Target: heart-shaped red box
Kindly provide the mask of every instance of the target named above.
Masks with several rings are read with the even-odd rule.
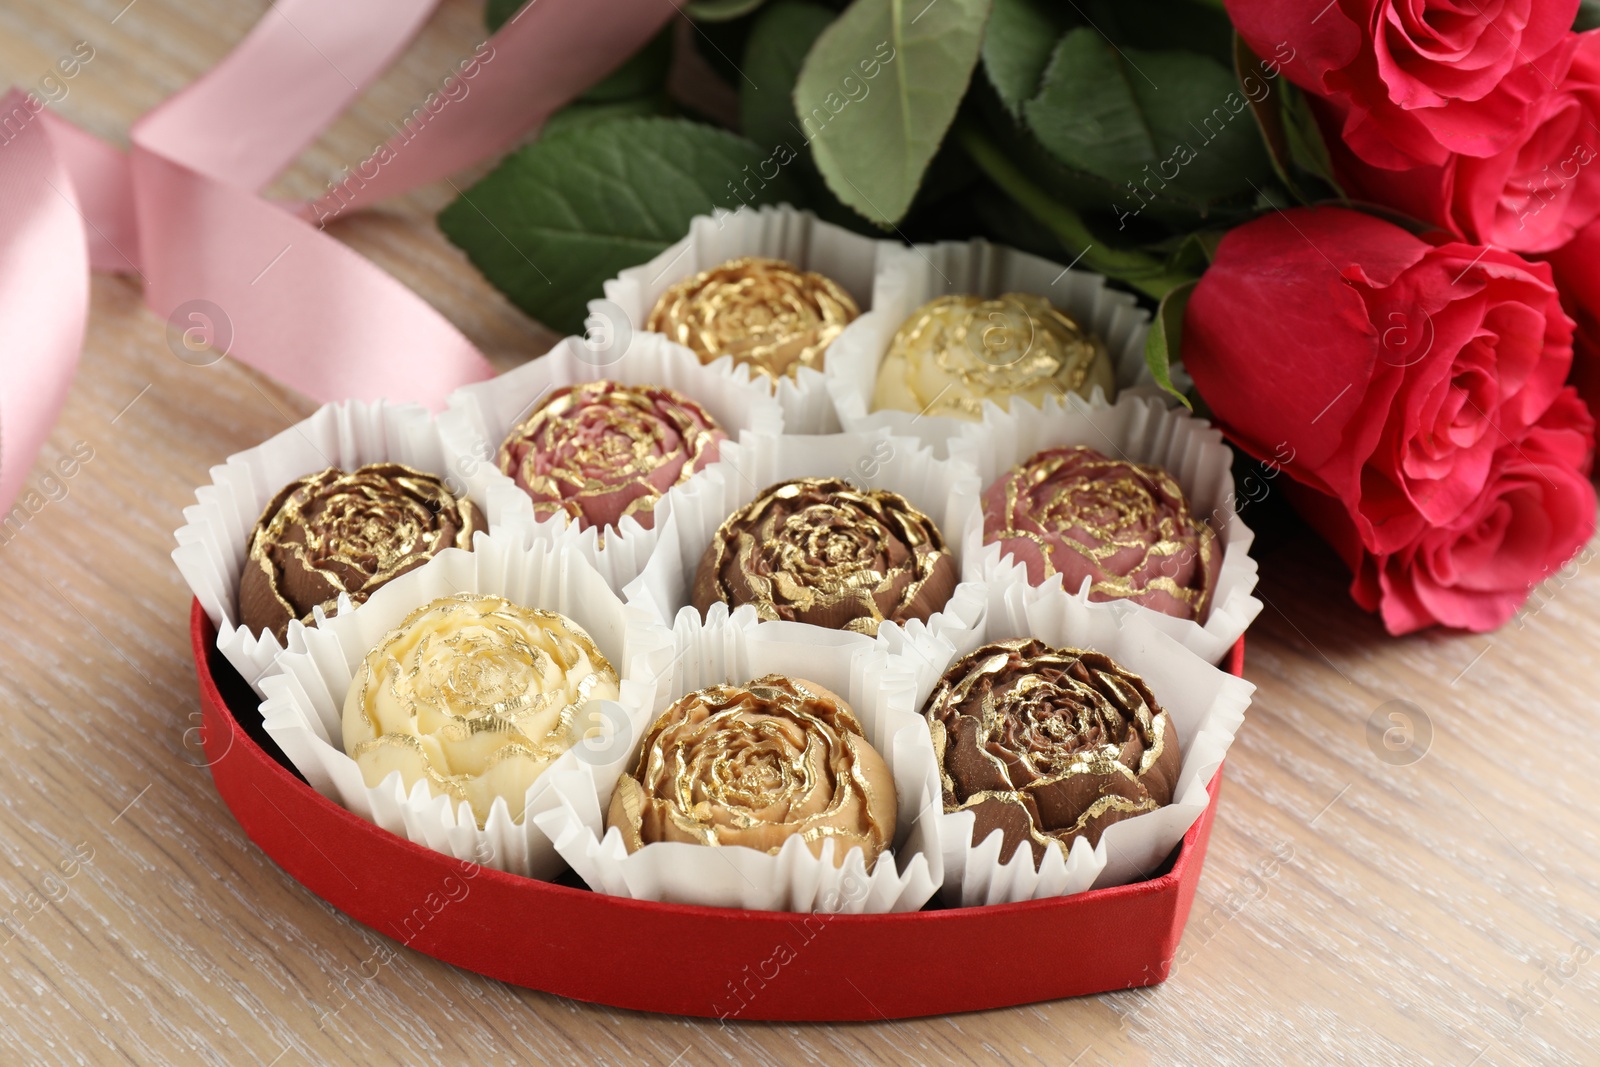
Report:
[[[555,994],[624,1008],[734,1020],[867,1020],[900,1018],[992,1008],[1155,984],[1167,977],[1191,907],[1217,806],[1222,770],[1209,783],[1210,802],[1162,871],[1144,882],[1023,903],[881,915],[818,915],[751,911],[628,900],[504,873],[435,852],[374,826],[318,794],[282,760],[260,727],[255,695],[216,650],[216,630],[196,600],[191,613],[191,631],[202,709],[203,744],[218,791],[250,838],[294,879],[351,917],[419,952],[493,978]],[[1243,639],[1232,650],[1227,669],[1242,674]],[[1019,943],[1031,947],[1025,955],[996,949]]]

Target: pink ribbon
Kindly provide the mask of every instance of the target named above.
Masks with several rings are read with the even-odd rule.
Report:
[[[279,0],[240,44],[212,70],[134,124],[127,155],[35,106],[38,100],[14,89],[0,104],[0,124],[13,115],[0,151],[0,514],[9,509],[60,410],[77,363],[88,312],[88,268],[139,274],[150,309],[244,362],[318,400],[384,396],[436,405],[454,388],[493,373],[479,350],[425,301],[313,223],[438,179],[503,151],[644,44],[675,11],[670,0],[534,0],[465,62],[473,64],[421,103],[414,119],[328,196],[308,207],[272,203],[258,195],[401,53],[439,0]]]

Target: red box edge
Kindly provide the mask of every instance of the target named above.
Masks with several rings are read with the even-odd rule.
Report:
[[[1119,950],[1090,973],[1046,974],[1035,984],[1005,974],[968,976],[974,961],[879,959],[870,966],[846,950],[812,948],[822,940],[814,934],[801,945],[807,966],[774,966],[775,976],[766,978],[762,946],[824,923],[816,916],[628,900],[517,876],[453,859],[376,827],[317,793],[252,739],[229,709],[210,667],[216,632],[197,600],[191,608],[191,632],[203,712],[203,742],[218,791],[253,842],[301,884],[356,920],[428,955],[493,978],[587,1001],[630,1009],[746,1020],[874,1020],[977,1010],[1156,984],[1168,977],[1196,892],[1220,792],[1221,768],[1208,786],[1211,802],[1183,839],[1170,870],[1152,880],[1048,900],[888,915],[825,916],[826,929],[844,931],[826,944],[860,941],[860,951],[916,952],[919,945],[968,944],[964,939],[1046,932],[1071,913],[1142,914],[1145,928],[1120,933]],[[381,886],[358,886],[280,803],[299,809],[300,818],[338,827],[378,856],[407,856],[418,873],[447,880],[525,907],[528,898],[574,922],[601,917],[610,926],[641,926],[640,934],[673,929],[686,949],[715,947],[716,937],[743,938],[746,966],[733,972],[720,998],[676,971],[677,981],[647,981],[641,968],[621,975],[584,957],[567,939],[555,935],[536,946],[571,956],[558,968],[503,958],[504,938],[490,927],[472,924],[452,900],[409,938],[387,918],[424,912],[405,898],[384,900]],[[604,955],[638,952],[613,930],[580,937],[581,947]],[[854,993],[846,993],[829,966],[846,965],[877,997],[848,982]],[[946,991],[928,987],[927,967],[962,985]],[[1230,652],[1227,670],[1242,674],[1243,639]],[[269,813],[249,794],[253,787],[274,811]],[[1083,946],[1072,945],[1081,967]]]

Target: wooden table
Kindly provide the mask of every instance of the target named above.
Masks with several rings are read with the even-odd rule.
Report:
[[[336,913],[288,878],[242,835],[202,768],[193,732],[199,712],[186,629],[189,593],[168,558],[181,511],[211,465],[298,420],[314,406],[229,360],[201,368],[177,360],[129,277],[97,275],[81,372],[31,482],[76,446],[94,454],[17,536],[0,546],[0,702],[7,759],[0,776],[0,1040],[6,1063],[461,1063],[525,1061],[679,1065],[722,1063],[1280,1063],[1593,1064],[1600,1060],[1600,775],[1590,761],[1600,724],[1593,628],[1600,623],[1600,578],[1591,566],[1540,591],[1537,609],[1492,636],[1429,634],[1395,641],[1350,604],[1336,559],[1306,534],[1292,531],[1263,544],[1263,614],[1250,636],[1247,674],[1261,689],[1232,753],[1209,859],[1174,977],[1161,987],[1003,1011],[880,1025],[731,1025],[612,1011],[499,984],[406,950],[370,981],[352,974],[384,939]],[[266,10],[259,0],[186,4],[170,0],[9,0],[0,10],[0,76],[31,86],[81,39],[96,51],[56,108],[68,118],[122,145],[132,120],[212,65]],[[336,225],[332,231],[432,302],[502,367],[542,352],[552,338],[497,296],[437,232],[431,216],[452,194],[443,183]],[[394,69],[276,187],[277,195],[309,196],[370,148],[482,34],[478,3],[452,0]],[[1398,754],[1368,736],[1376,712],[1381,736],[1397,699],[1432,730],[1422,759],[1423,730]],[[329,1016],[347,982],[360,1002]]]

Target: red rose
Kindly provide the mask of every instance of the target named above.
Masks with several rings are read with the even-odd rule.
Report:
[[[1364,609],[1378,611],[1389,633],[1399,635],[1437,624],[1482,632],[1497,628],[1512,618],[1537,584],[1551,575],[1592,537],[1595,529],[1596,492],[1588,479],[1594,423],[1573,389],[1563,389],[1544,417],[1519,442],[1502,444],[1496,455],[1492,475],[1481,493],[1453,523],[1427,529],[1415,542],[1392,554],[1375,554],[1364,549],[1350,520],[1331,499],[1301,492],[1296,503],[1353,570],[1352,596]]]
[[[1492,454],[1505,438],[1518,438],[1550,405],[1570,368],[1572,323],[1561,310],[1547,264],[1532,264],[1509,252],[1455,243],[1435,247],[1389,223],[1357,211],[1307,208],[1265,216],[1228,233],[1190,301],[1184,336],[1184,363],[1219,419],[1251,454],[1266,458],[1292,448],[1296,477],[1346,504],[1371,548],[1390,552],[1427,526],[1451,522],[1476,498],[1488,476]]]
[[[1571,242],[1548,257],[1567,312],[1576,322],[1574,361],[1571,380],[1595,417],[1600,420],[1600,222],[1596,222],[1581,231]]]
[[[1600,166],[1591,165],[1600,157],[1600,31],[1573,37],[1577,48],[1566,76],[1530,108],[1526,122],[1498,152],[1482,156],[1452,155],[1445,163],[1397,172],[1367,164],[1337,143],[1329,141],[1338,177],[1352,196],[1388,205],[1442,227],[1467,240],[1528,252],[1550,251],[1568,242],[1578,230],[1600,216]],[[1323,108],[1326,126],[1338,125],[1336,109]]]
[[[1444,164],[1451,153],[1487,157],[1505,149],[1528,124],[1528,112],[1566,72],[1577,0],[1492,0],[1463,4],[1453,0],[1337,0],[1326,7],[1292,0],[1226,0],[1227,11],[1241,36],[1259,56],[1280,58],[1286,75],[1299,86],[1340,104],[1344,121],[1342,139],[1366,162],[1391,169]]]
[[[1572,514],[1594,515],[1585,451],[1550,443],[1551,434],[1575,427],[1570,391],[1561,388],[1571,363],[1572,322],[1561,310],[1548,265],[1530,263],[1509,252],[1460,244],[1430,245],[1400,228],[1357,211],[1299,209],[1263,217],[1229,232],[1189,302],[1183,337],[1183,361],[1214,414],[1236,443],[1258,458],[1276,458],[1292,477],[1322,495],[1300,494],[1309,518],[1359,569],[1354,593],[1362,604],[1383,606],[1386,624],[1410,629],[1432,620],[1481,629],[1504,620],[1504,602],[1525,597],[1531,586],[1572,552]],[[1559,465],[1541,485],[1547,517],[1519,516],[1489,589],[1449,573],[1443,557],[1471,558],[1464,544],[1483,523],[1498,521],[1497,501],[1520,507],[1535,493],[1524,486],[1529,469]],[[1529,530],[1542,521],[1549,523],[1543,538]],[[1402,609],[1397,598],[1419,597]]]

